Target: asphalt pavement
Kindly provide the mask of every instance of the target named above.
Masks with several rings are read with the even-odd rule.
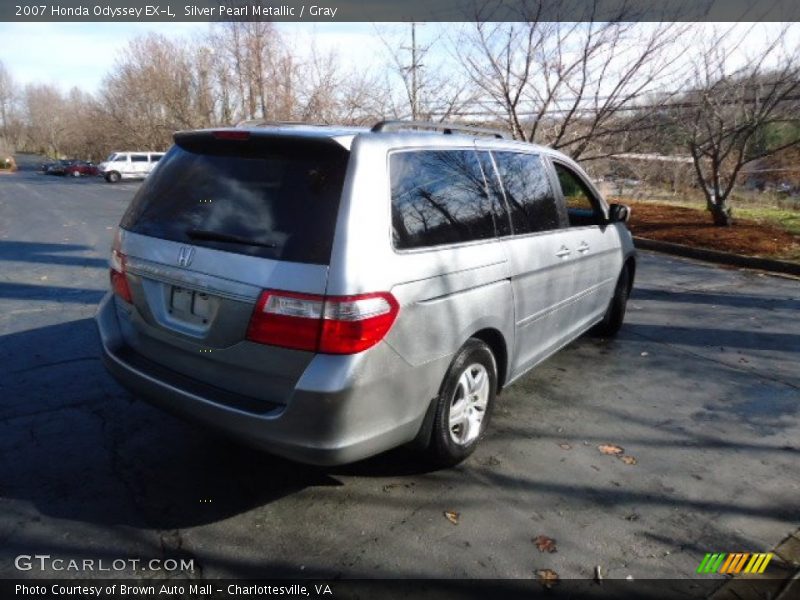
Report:
[[[540,569],[552,569],[562,578],[592,578],[598,565],[606,578],[709,578],[695,573],[706,552],[765,552],[797,528],[800,521],[800,281],[642,252],[626,325],[614,341],[582,337],[502,393],[487,437],[471,460],[450,470],[426,471],[407,452],[397,451],[351,466],[329,469],[306,467],[250,449],[162,413],[124,391],[102,368],[92,316],[108,282],[107,261],[113,230],[139,184],[50,177],[25,169],[14,175],[0,175],[0,577],[82,576],[86,573],[17,570],[14,563],[18,555],[47,554],[68,559],[183,558],[194,560],[194,571],[171,574],[182,577],[294,576],[353,577],[530,578]],[[535,541],[551,537],[556,552],[540,551]],[[626,459],[599,450],[605,444],[620,446]]]

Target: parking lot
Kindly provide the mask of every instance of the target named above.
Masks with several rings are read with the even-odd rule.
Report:
[[[0,577],[43,575],[14,569],[15,555],[44,554],[67,558],[185,557],[196,561],[192,577],[285,576],[353,577],[532,578],[539,569],[552,569],[562,578],[591,578],[599,565],[606,578],[677,578],[693,576],[705,552],[765,552],[798,528],[800,521],[800,281],[730,269],[642,252],[626,325],[615,341],[582,337],[502,393],[488,436],[470,460],[454,469],[428,473],[400,450],[356,465],[330,469],[305,467],[249,449],[166,415],[129,395],[107,375],[101,364],[92,315],[108,284],[107,258],[114,229],[138,183],[109,184],[96,179],[48,177],[25,169],[0,178]],[[541,552],[534,541],[539,535],[555,539],[556,552]],[[623,447],[626,460],[598,450],[603,443]]]

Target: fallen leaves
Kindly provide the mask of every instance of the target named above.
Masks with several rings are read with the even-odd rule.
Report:
[[[502,461],[494,455],[490,455],[484,458],[478,460],[482,465],[491,467],[500,465]]]
[[[602,444],[598,446],[598,450],[603,454],[608,455],[621,455],[624,453],[624,449],[618,445],[612,444]]]
[[[552,553],[557,552],[556,543],[554,539],[544,535],[540,535],[532,540],[540,552],[547,552]]]
[[[559,582],[559,577],[558,573],[551,569],[544,569],[536,571],[536,581],[544,587],[549,589]]]
[[[624,448],[615,444],[599,444],[598,449],[602,454],[614,456],[627,465],[637,465],[637,459],[633,456],[624,454]]]
[[[453,511],[444,511],[444,516],[454,525],[458,525],[459,521],[460,513]]]

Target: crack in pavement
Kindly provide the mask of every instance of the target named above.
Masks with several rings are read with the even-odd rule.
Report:
[[[774,377],[769,377],[754,369],[750,369],[718,360],[662,340],[636,331],[628,331],[632,335],[656,343],[669,348],[677,353],[684,354],[711,362],[731,370],[756,377],[767,383],[777,383],[791,388],[800,390],[800,386],[784,380]]]
[[[100,405],[102,401],[98,401],[88,404],[85,402],[78,402],[71,404],[67,404],[55,407],[48,408],[44,408],[40,410],[31,412],[11,415],[4,417],[0,417],[0,424],[12,422],[19,419],[32,418],[53,413],[56,413],[69,410],[77,410],[86,408],[91,409]]]
[[[122,456],[120,452],[120,442],[111,427],[105,413],[102,408],[89,411],[100,420],[103,433],[103,445],[110,456],[110,465],[112,474],[123,486],[127,490],[134,508],[148,528],[158,536],[162,557],[174,558],[180,552],[193,560],[194,571],[185,573],[189,579],[202,578],[203,568],[195,554],[185,546],[183,535],[180,529],[163,530],[156,526],[151,517],[146,497],[141,492],[135,484],[125,474]],[[169,572],[169,578],[179,578],[184,572],[180,571]],[[143,573],[142,577],[147,577],[147,573]],[[171,551],[172,555],[167,553]]]

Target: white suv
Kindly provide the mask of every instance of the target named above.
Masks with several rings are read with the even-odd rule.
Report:
[[[98,167],[101,174],[109,183],[115,183],[123,179],[142,179],[148,176],[165,153],[159,152],[138,151],[136,152],[114,152],[103,162]]]

